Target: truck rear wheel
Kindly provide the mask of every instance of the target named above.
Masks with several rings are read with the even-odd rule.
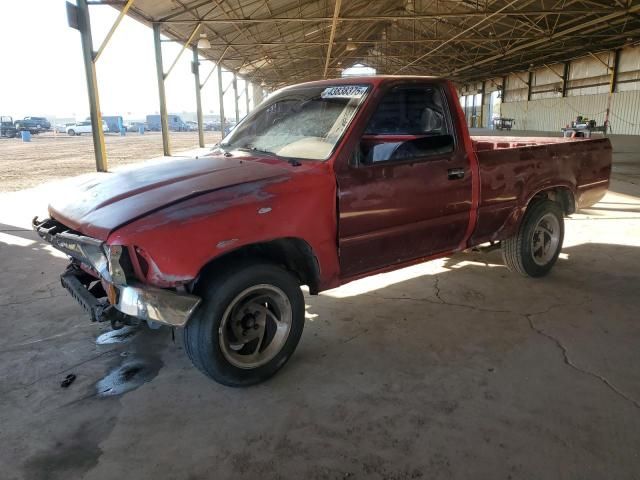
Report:
[[[252,385],[270,378],[286,363],[297,346],[303,330],[305,309],[304,300],[297,278],[286,270],[273,264],[262,263],[249,265],[207,281],[199,288],[203,301],[183,332],[185,349],[193,364],[206,375],[224,385],[236,387]]]
[[[564,232],[563,212],[558,204],[549,200],[534,202],[527,210],[517,234],[501,242],[503,259],[506,265],[511,271],[519,273],[524,276],[539,277],[546,275],[551,269],[557,260],[563,244]]]

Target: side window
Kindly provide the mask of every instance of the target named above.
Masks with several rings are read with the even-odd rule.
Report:
[[[452,152],[454,148],[453,132],[451,131],[446,104],[441,87],[434,85],[413,85],[395,87],[384,96],[370,120],[360,144],[359,161],[365,164],[371,164],[382,162],[409,160]]]

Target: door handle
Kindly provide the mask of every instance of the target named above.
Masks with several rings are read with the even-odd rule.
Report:
[[[452,169],[448,169],[448,179],[451,180],[455,180],[464,178],[465,174],[465,169],[463,168],[450,168]]]

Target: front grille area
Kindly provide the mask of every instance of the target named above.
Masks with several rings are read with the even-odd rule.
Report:
[[[60,222],[49,218],[39,222],[37,218],[33,218],[33,227],[40,237],[57,249],[68,255],[78,262],[88,267],[93,270],[100,276],[109,280],[108,263],[102,241],[89,237],[85,236],[78,232],[68,228]]]
[[[53,243],[52,240],[55,235],[62,233],[69,233],[80,236],[80,233],[67,227],[58,221],[50,218],[40,221],[39,222],[37,217],[33,219],[32,225],[37,234],[42,238],[49,243]]]

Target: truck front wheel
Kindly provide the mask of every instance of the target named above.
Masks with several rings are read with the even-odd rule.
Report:
[[[503,259],[507,267],[512,271],[519,273],[524,276],[539,277],[546,275],[551,269],[557,260],[563,244],[564,232],[563,212],[558,204],[549,200],[534,202],[527,210],[517,234],[501,242]]]
[[[218,275],[202,284],[198,289],[203,300],[197,311],[184,329],[184,341],[185,349],[193,364],[206,375],[224,385],[236,387],[252,385],[265,380],[274,375],[287,361],[296,348],[303,330],[305,309],[304,300],[297,278],[285,269],[269,263],[259,263],[246,266],[226,274]]]

